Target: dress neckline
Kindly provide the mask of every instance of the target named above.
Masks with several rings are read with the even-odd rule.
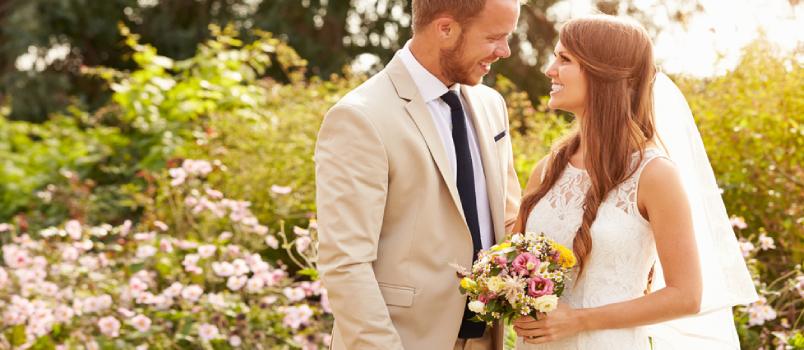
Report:
[[[568,168],[574,171],[584,173],[586,174],[587,172],[585,168],[580,168],[572,164],[570,160],[567,163],[567,168]],[[651,152],[660,150],[657,147],[653,146],[649,147],[644,148],[644,154],[647,155]],[[637,151],[636,151],[632,153],[632,157],[639,153],[638,149]]]

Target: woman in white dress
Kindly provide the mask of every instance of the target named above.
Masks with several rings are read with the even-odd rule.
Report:
[[[636,22],[600,15],[571,20],[563,25],[555,51],[556,58],[546,73],[553,83],[548,107],[569,112],[575,116],[577,125],[572,133],[554,146],[550,154],[539,162],[529,179],[514,232],[542,232],[565,246],[572,247],[579,261],[573,277],[567,284],[557,310],[538,318],[524,317],[514,321],[518,350],[553,349],[651,349],[650,334],[645,326],[697,314],[701,309],[703,282],[692,212],[679,170],[661,146],[655,124],[652,88],[656,74],[651,41],[645,29]],[[729,306],[717,315],[733,345],[735,337]],[[664,288],[649,292],[650,279],[655,269],[662,273]]]

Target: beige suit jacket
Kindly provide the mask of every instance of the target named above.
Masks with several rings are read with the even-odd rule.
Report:
[[[452,349],[457,338],[466,300],[459,292],[459,280],[450,262],[470,268],[472,260],[472,240],[460,204],[460,199],[444,146],[431,115],[414,82],[398,56],[394,58],[387,67],[341,99],[326,115],[319,133],[315,154],[319,235],[319,267],[335,318],[331,349],[363,350],[368,349]],[[460,87],[478,138],[496,241],[502,240],[512,225],[518,209],[521,191],[514,168],[506,108],[502,96],[487,86]],[[502,330],[496,327],[496,348],[502,349]]]

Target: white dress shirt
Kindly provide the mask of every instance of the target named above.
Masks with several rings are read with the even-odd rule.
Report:
[[[459,97],[464,111],[468,134],[469,147],[472,160],[477,209],[481,240],[483,249],[489,249],[494,243],[494,239],[489,202],[484,172],[478,142],[472,121],[467,115],[469,111],[460,90],[460,85],[456,83],[449,88],[419,63],[410,50],[410,41],[399,51],[400,57],[404,65],[410,74],[420,94],[427,106],[440,135],[450,163],[453,176],[452,180],[457,182],[456,158],[455,149],[452,136],[451,108],[439,97],[451,90],[455,91]]]

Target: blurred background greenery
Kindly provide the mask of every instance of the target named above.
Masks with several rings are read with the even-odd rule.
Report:
[[[185,158],[218,161],[226,169],[207,180],[229,196],[252,202],[252,212],[275,232],[281,225],[307,227],[315,215],[312,151],[322,116],[339,98],[385,64],[410,35],[409,2],[405,0],[351,1],[301,0],[7,0],[0,3],[0,221],[32,234],[72,218],[88,224],[139,222],[153,213],[168,210],[154,182],[155,174]],[[762,37],[743,49],[739,64],[723,74],[709,77],[673,76],[690,101],[727,205],[764,302],[734,309],[744,349],[803,348],[804,279],[800,265],[804,259],[804,132],[804,75],[802,50],[780,51]],[[511,43],[513,56],[496,64],[487,82],[505,95],[511,117],[517,169],[523,184],[536,161],[546,154],[550,144],[571,126],[571,117],[545,109],[545,96],[549,86],[540,69],[548,62],[557,36],[557,20],[549,11],[565,1],[535,0],[523,4],[519,28]],[[600,12],[632,15],[658,36],[664,26],[655,18],[664,18],[682,25],[703,8],[696,1],[686,0],[645,10],[636,0],[605,1],[592,1]],[[290,187],[291,191],[279,204],[273,186]],[[280,250],[263,253],[279,260],[288,259]]]

